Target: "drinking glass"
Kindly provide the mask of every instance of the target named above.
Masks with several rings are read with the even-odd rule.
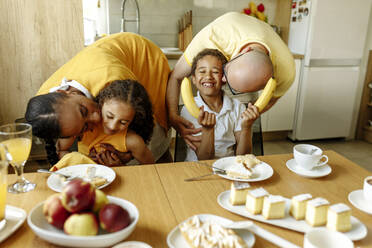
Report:
[[[13,193],[21,193],[30,191],[35,188],[36,184],[30,182],[23,177],[23,172],[24,166],[27,160],[31,150],[32,138],[32,126],[28,124],[24,123],[15,123],[11,124],[0,126],[0,144],[6,145],[8,151],[11,156],[10,164],[12,165],[17,175],[17,179],[15,183],[8,185],[8,192]]]
[[[2,144],[0,144],[0,230],[4,228],[6,223],[5,216],[6,195],[7,178],[8,166],[8,161],[6,155],[6,147]]]

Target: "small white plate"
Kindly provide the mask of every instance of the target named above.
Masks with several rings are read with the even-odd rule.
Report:
[[[151,246],[143,242],[137,241],[127,241],[125,242],[124,242],[117,244],[111,248],[152,248]]]
[[[246,208],[245,205],[241,205],[235,206],[231,205],[229,198],[230,194],[230,190],[223,192],[218,196],[217,201],[221,207],[231,212],[251,219],[270,224],[299,232],[305,233],[313,228],[304,220],[297,220],[292,217],[289,213],[290,206],[291,204],[291,200],[287,198],[284,198],[286,202],[285,217],[281,219],[266,219],[260,214],[255,215],[250,213]],[[367,233],[367,229],[365,225],[352,215],[351,218],[352,229],[348,232],[343,233],[348,236],[352,240],[360,240],[366,237]]]
[[[96,171],[95,176],[97,176],[104,177],[107,181],[107,183],[100,186],[97,188],[99,189],[103,188],[107,186],[113,182],[116,176],[116,174],[114,170],[109,167],[103,165],[95,164],[81,164],[79,165],[75,165],[66,167],[59,170],[58,171],[63,174],[65,175],[69,175],[88,179],[87,170],[88,167],[95,167]],[[53,190],[57,192],[61,192],[66,183],[61,181],[61,177],[57,175],[53,174],[48,177],[47,182],[48,187]]]
[[[372,204],[367,204],[369,203],[365,201],[363,194],[363,190],[361,188],[360,190],[356,190],[349,193],[348,198],[352,205],[360,210],[372,215]]]
[[[252,169],[253,173],[253,177],[248,179],[245,179],[233,177],[226,175],[216,174],[222,177],[230,180],[246,182],[253,182],[266,180],[272,176],[274,171],[273,170],[271,166],[266,163],[261,161],[259,164],[255,165],[256,166]],[[232,165],[237,164],[235,155],[230,157],[220,158],[213,163],[213,167],[214,167],[225,170]],[[212,170],[216,171],[218,170],[214,169]]]
[[[131,221],[130,225],[123,229],[119,231],[111,233],[99,234],[95,236],[74,236],[65,234],[61,229],[56,228],[48,223],[42,211],[43,206],[44,202],[37,204],[30,212],[27,218],[27,222],[30,227],[34,233],[42,239],[53,244],[70,247],[104,247],[111,246],[123,240],[129,236],[134,230],[139,218],[139,212],[136,206],[132,203],[126,200],[116,197],[108,196],[109,202],[117,204],[121,206],[128,211]]]
[[[316,167],[311,170],[306,170],[298,166],[295,160],[293,159],[291,159],[286,162],[286,164],[287,168],[293,172],[301,176],[309,178],[314,178],[323,177],[331,173],[332,169],[331,168],[328,164],[322,166]]]
[[[24,222],[27,216],[27,213],[23,209],[15,207],[10,205],[6,205],[5,212],[5,217],[6,221],[5,225],[1,231],[0,232],[0,243],[3,241],[16,231]]]
[[[179,226],[177,226],[168,234],[167,239],[167,243],[170,248],[189,247],[188,243],[185,240],[179,229]],[[222,225],[227,225],[232,223],[232,221],[226,218],[210,214],[198,214],[200,215],[196,215],[202,222],[208,221]],[[247,230],[242,229],[238,230],[239,229],[233,230],[245,241],[248,246],[249,247],[253,247],[253,246],[255,242],[255,237],[252,233]]]

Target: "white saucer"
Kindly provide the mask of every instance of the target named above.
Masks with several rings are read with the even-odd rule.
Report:
[[[15,232],[24,222],[27,216],[27,215],[26,211],[20,208],[9,205],[6,205],[5,213],[5,217],[6,221],[4,228],[1,230],[0,235],[0,243],[3,241]]]
[[[286,164],[287,168],[293,172],[301,176],[309,178],[314,178],[323,177],[331,173],[332,169],[331,168],[328,164],[318,167],[316,167],[311,170],[306,170],[298,166],[295,160],[293,159],[291,159],[286,162]]]
[[[365,200],[363,195],[363,191],[361,188],[360,190],[356,190],[349,193],[348,198],[348,199],[352,204],[352,205],[360,210],[372,215],[372,204],[369,205]]]

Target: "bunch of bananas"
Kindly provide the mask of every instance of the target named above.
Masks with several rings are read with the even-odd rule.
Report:
[[[257,6],[256,5],[254,2],[250,2],[249,4],[249,8],[244,8],[243,11],[245,14],[256,17],[257,18],[260,20],[267,22],[267,16],[263,13],[265,9],[264,5],[262,3]]]

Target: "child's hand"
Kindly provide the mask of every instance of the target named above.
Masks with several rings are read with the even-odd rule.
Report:
[[[204,128],[209,129],[214,127],[216,123],[216,118],[215,114],[204,111],[204,106],[201,106],[200,108],[200,112],[198,118],[198,123]]]
[[[250,102],[249,101],[247,109],[243,112],[241,116],[242,120],[241,125],[242,129],[246,128],[250,128],[254,122],[260,115],[257,107]]]

